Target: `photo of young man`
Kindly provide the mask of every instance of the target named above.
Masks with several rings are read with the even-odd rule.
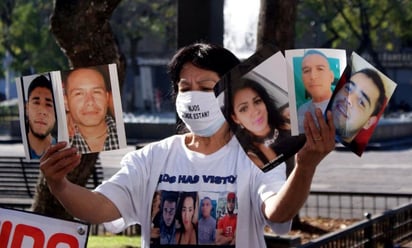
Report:
[[[27,91],[27,100],[25,104],[26,122],[26,130],[30,159],[40,159],[40,158],[49,146],[56,143],[55,131],[56,123],[56,114],[54,97],[52,84],[49,78],[44,75],[39,75],[31,81]]]
[[[336,140],[351,150],[360,157],[367,145],[371,137],[396,86],[397,85],[358,55],[354,53],[351,58],[351,66],[348,66],[339,81],[328,105],[327,110],[331,110],[336,131]]]

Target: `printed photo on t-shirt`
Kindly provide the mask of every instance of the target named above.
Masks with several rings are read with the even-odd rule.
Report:
[[[190,247],[198,245],[214,245],[222,247],[233,247],[235,244],[238,204],[235,192],[203,192],[173,191],[161,190],[155,192],[152,203],[151,212],[151,247],[176,247],[185,246]]]

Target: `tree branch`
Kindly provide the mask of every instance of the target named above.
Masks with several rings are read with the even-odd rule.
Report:
[[[358,33],[351,22],[350,21],[350,20],[343,11],[343,9],[341,1],[339,1],[333,0],[332,3],[338,11],[338,12],[342,17],[345,21],[349,28],[357,39],[360,41],[362,40],[361,34]],[[340,3],[340,7],[339,5]]]

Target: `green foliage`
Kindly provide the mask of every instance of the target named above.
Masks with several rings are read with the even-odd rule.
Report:
[[[393,28],[396,32],[400,34],[401,41],[403,46],[408,46],[412,47],[412,1],[408,0],[399,0],[397,1],[402,3],[398,5],[397,5],[393,12],[395,12],[398,19],[398,22],[394,23],[389,23],[390,26],[393,26]]]
[[[2,118],[6,116],[10,117],[11,116],[18,116],[19,114],[18,106],[16,103],[15,105],[9,106],[0,106],[0,118]]]
[[[366,49],[362,46],[370,46],[377,50],[391,50],[400,49],[401,45],[399,41],[404,43],[407,41],[412,42],[412,31],[409,26],[412,24],[412,1],[408,0],[306,0],[299,3],[298,8],[298,18],[296,24],[297,40],[312,39],[317,36],[325,36],[316,41],[325,40],[325,44],[317,44],[315,45],[335,48],[343,48],[355,50],[361,50]]]
[[[116,36],[121,43],[122,49],[125,50],[127,55],[134,55],[127,52],[134,46],[137,47],[144,37],[149,37],[151,41],[151,45],[162,51],[175,50],[175,33],[177,9],[175,0],[123,0],[116,9],[112,16],[111,23]]]
[[[10,68],[18,74],[24,75],[54,70],[68,69],[68,63],[67,59],[56,42],[50,30],[50,17],[54,9],[53,1],[47,0],[2,0],[0,4],[0,58],[4,57],[7,50],[12,55],[13,61]],[[140,42],[146,37],[150,37],[158,51],[170,51],[175,49],[176,6],[176,1],[172,0],[123,0],[116,9],[111,20],[112,29],[120,44],[122,52],[129,58],[136,56],[137,48]],[[134,46],[135,52],[131,51]]]
[[[67,60],[56,43],[49,29],[49,18],[53,9],[52,1],[46,0],[39,0],[35,1],[29,0],[15,0],[17,1],[6,0],[9,4],[6,8],[6,3],[0,7],[1,14],[0,26],[2,34],[0,38],[0,54],[4,54],[6,50],[12,55],[13,59],[11,67],[14,71],[24,74],[30,74],[34,72],[42,72],[67,68]]]
[[[99,235],[101,236],[89,236],[87,248],[115,248],[136,247],[140,247],[141,241],[141,240],[140,236],[136,237],[135,235],[134,237],[119,235],[107,236],[103,236]]]

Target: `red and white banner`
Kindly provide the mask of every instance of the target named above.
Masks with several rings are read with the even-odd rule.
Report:
[[[18,210],[0,208],[0,248],[19,248],[23,247],[44,248],[75,248],[86,247],[89,233],[89,225],[81,222],[61,220],[44,216],[30,212]]]

